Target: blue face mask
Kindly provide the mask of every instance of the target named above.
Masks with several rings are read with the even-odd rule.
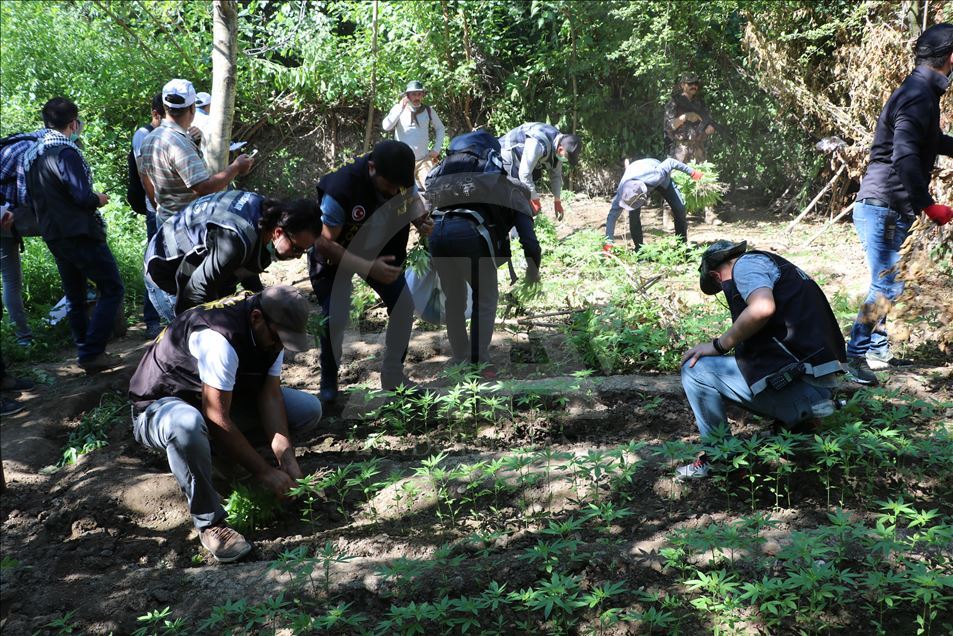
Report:
[[[79,133],[75,132],[69,136],[69,141],[73,142],[75,143],[79,138]]]

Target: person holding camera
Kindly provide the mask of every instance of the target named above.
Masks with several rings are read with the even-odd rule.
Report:
[[[822,290],[806,273],[780,256],[762,251],[747,252],[747,243],[721,240],[710,245],[703,254],[700,267],[700,287],[707,296],[723,292],[732,316],[732,325],[724,334],[689,349],[682,357],[681,381],[703,440],[710,436],[714,428],[727,422],[726,402],[731,402],[753,413],[780,421],[784,426],[792,427],[820,416],[831,406],[832,390],[846,362],[845,343],[832,310]],[[682,479],[706,477],[711,469],[704,454],[693,463],[676,469]],[[735,356],[727,355],[734,348]]]

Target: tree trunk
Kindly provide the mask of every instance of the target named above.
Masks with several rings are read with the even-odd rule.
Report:
[[[370,93],[368,107],[368,111],[363,150],[364,153],[369,152],[370,148],[373,130],[376,93],[377,42],[378,36],[378,0],[373,0],[372,27],[372,61]]]
[[[228,162],[228,149],[231,141],[236,85],[237,35],[237,19],[236,0],[213,0],[213,39],[212,58],[213,70],[212,93],[213,98],[210,113],[209,134],[206,140],[205,160],[211,173],[216,173],[225,168]]]

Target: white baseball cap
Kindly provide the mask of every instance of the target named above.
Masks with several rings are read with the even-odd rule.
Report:
[[[170,108],[187,108],[196,102],[196,93],[193,85],[190,81],[182,79],[172,79],[163,87],[162,94],[163,103]],[[172,102],[167,99],[171,96],[177,96],[183,98],[184,102],[180,103]]]
[[[202,91],[196,94],[196,106],[204,108],[210,104],[212,100],[212,96],[208,92]]]

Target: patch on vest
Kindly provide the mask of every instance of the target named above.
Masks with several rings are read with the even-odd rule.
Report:
[[[352,219],[357,222],[361,221],[365,218],[366,214],[366,210],[363,206],[357,205],[352,210]]]

